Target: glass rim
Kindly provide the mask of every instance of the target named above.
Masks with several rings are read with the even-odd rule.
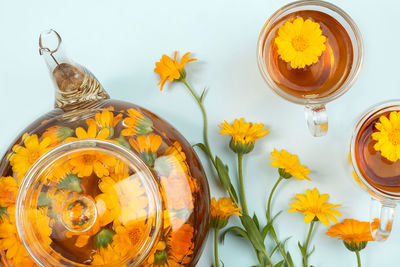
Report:
[[[156,178],[144,161],[136,154],[119,144],[107,140],[95,139],[82,139],[61,144],[53,148],[40,157],[28,171],[23,180],[19,189],[15,207],[15,216],[17,231],[24,246],[32,259],[40,265],[44,263],[36,256],[46,257],[46,262],[52,266],[70,266],[71,263],[75,266],[89,266],[86,264],[81,264],[62,257],[62,262],[55,258],[41,245],[36,244],[34,249],[27,238],[27,233],[24,222],[26,215],[26,207],[25,202],[30,199],[25,197],[31,185],[37,181],[36,176],[44,169],[69,152],[74,152],[84,148],[88,149],[92,148],[112,152],[129,161],[142,173],[145,178],[149,177],[148,182],[155,213],[155,218],[154,231],[149,241],[144,243],[136,255],[132,258],[128,258],[126,264],[135,266],[143,262],[156,242],[160,233],[162,221],[162,205],[161,196],[156,193],[160,191],[156,182]],[[31,233],[32,237],[39,243],[34,233]],[[34,253],[38,248],[40,251]],[[67,265],[61,263],[65,261]]]
[[[356,157],[355,146],[357,137],[361,128],[372,116],[376,116],[378,114],[386,111],[391,108],[396,107],[400,108],[400,99],[395,99],[391,100],[387,100],[379,103],[365,110],[359,118],[356,121],[352,134],[350,141],[350,146],[351,164],[353,169],[358,177],[362,183],[364,185],[375,194],[375,196],[380,198],[397,201],[400,200],[400,191],[397,195],[393,192],[388,193],[373,186],[367,182],[365,177],[361,172],[357,162]]]
[[[264,80],[274,93],[288,101],[302,105],[312,105],[325,104],[334,100],[346,93],[354,84],[360,73],[364,58],[364,46],[362,36],[360,31],[353,19],[341,8],[329,2],[318,0],[300,0],[288,4],[275,11],[268,19],[261,30],[257,44],[257,61],[260,72]],[[334,12],[344,19],[348,23],[357,42],[353,46],[353,55],[356,48],[358,50],[356,61],[353,65],[349,75],[341,86],[334,92],[330,95],[321,98],[311,99],[296,97],[282,90],[271,78],[267,70],[263,54],[264,46],[264,42],[272,24],[284,13],[298,7],[302,7],[305,6],[313,6],[326,8]]]

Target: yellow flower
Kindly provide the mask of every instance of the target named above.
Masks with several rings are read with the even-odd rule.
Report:
[[[329,225],[329,219],[336,223],[338,222],[337,218],[333,216],[341,216],[341,213],[333,208],[341,206],[328,203],[325,203],[330,196],[327,194],[321,194],[320,196],[318,191],[315,187],[313,190],[307,189],[305,195],[301,194],[296,194],[298,199],[291,199],[297,203],[288,203],[292,208],[287,211],[290,212],[301,212],[305,216],[304,221],[307,223],[317,219],[325,225]]]
[[[277,45],[278,51],[277,52],[285,62],[290,62],[292,68],[303,68],[317,62],[322,54],[326,47],[325,43],[327,39],[326,36],[322,35],[322,31],[319,24],[308,19],[304,20],[301,16],[294,19],[290,19],[278,28],[278,35],[275,39],[275,44]]]
[[[123,123],[125,127],[121,132],[123,136],[127,136],[140,135],[146,134],[153,131],[152,130],[153,124],[151,120],[140,112],[134,109],[127,109],[128,117],[124,119]]]
[[[114,157],[102,152],[98,151],[86,151],[74,156],[69,160],[69,163],[72,167],[72,174],[76,174],[80,177],[85,177],[89,176],[94,172],[100,179],[104,176],[108,176],[109,172],[108,168],[113,166],[116,164],[116,160]]]
[[[371,228],[377,227],[373,222],[372,226],[369,222],[363,222],[353,219],[345,219],[342,223],[338,223],[330,227],[326,234],[332,237],[338,237],[339,239],[344,241],[345,245],[349,250],[354,251],[358,251],[366,247],[368,241],[372,241],[374,240],[371,233]]]
[[[230,147],[234,152],[243,154],[248,153],[254,148],[255,141],[269,134],[266,128],[264,128],[264,124],[260,123],[254,123],[250,122],[246,123],[243,118],[239,119],[235,119],[232,125],[225,121],[218,126],[221,130],[220,134],[231,135],[232,139],[230,143]]]
[[[294,177],[300,180],[306,179],[311,181],[311,179],[307,176],[310,171],[306,166],[300,164],[297,155],[292,155],[283,149],[279,152],[276,148],[271,154],[272,158],[270,158],[271,162],[270,164],[274,167],[279,168],[279,172],[282,178],[286,178],[287,179],[293,176]]]
[[[0,207],[8,207],[15,204],[19,189],[16,181],[13,177],[7,176],[9,177],[1,177],[0,180]]]
[[[43,139],[47,137],[51,138],[52,142],[51,141],[51,146],[53,146],[57,145],[62,142],[73,134],[74,131],[71,129],[67,127],[61,126],[53,126],[45,130],[47,131],[43,133],[42,138]]]
[[[184,176],[188,174],[188,165],[186,161],[186,155],[181,145],[177,140],[170,146],[169,146],[162,156],[157,158],[155,161],[154,168],[160,176],[168,177],[172,174],[178,176]]]
[[[159,74],[161,81],[157,84],[160,85],[160,90],[162,90],[167,80],[171,82],[175,81],[173,80],[178,80],[185,77],[185,75],[184,68],[187,63],[198,60],[196,59],[191,59],[189,55],[190,53],[188,52],[182,57],[180,62],[178,62],[177,57],[177,52],[175,52],[174,56],[174,60],[172,60],[169,56],[165,55],[163,55],[160,61],[155,63],[156,67],[154,71]]]
[[[211,201],[210,213],[211,217],[211,224],[213,228],[220,229],[224,227],[225,227],[228,222],[229,218],[233,215],[236,215],[241,216],[241,207],[235,207],[237,206],[233,203],[231,198],[219,198],[217,202],[214,196]]]
[[[140,135],[135,139],[130,139],[129,142],[134,149],[140,154],[141,158],[151,166],[153,166],[155,160],[157,156],[157,152],[162,142],[162,138],[158,135],[152,134],[148,134],[150,135]]]
[[[93,260],[90,265],[103,266],[110,266],[110,264],[114,264],[120,262],[123,255],[120,255],[119,251],[118,251],[112,246],[107,246],[107,248],[103,248],[101,247],[93,256]],[[124,265],[117,265],[120,266],[126,266],[126,264],[122,264]]]
[[[387,116],[380,116],[379,121],[375,124],[375,128],[379,131],[372,133],[372,139],[378,142],[374,145],[374,149],[379,152],[380,151],[382,156],[391,161],[395,162],[400,159],[400,112],[392,111],[387,119]]]
[[[88,130],[86,132],[82,127],[78,127],[75,131],[76,137],[70,137],[66,139],[66,142],[73,141],[81,139],[108,139],[110,134],[110,130],[108,128],[104,128],[100,130],[96,124],[93,119],[88,119],[87,122],[88,126]]]
[[[111,138],[114,134],[114,128],[122,118],[122,114],[118,114],[117,116],[114,116],[114,112],[113,114],[114,108],[112,107],[108,107],[110,108],[105,109],[101,112],[96,113],[95,118],[95,122],[100,129],[105,129],[105,128],[109,129],[109,138]]]
[[[38,136],[34,134],[30,136],[28,134],[24,134],[23,138],[24,146],[16,145],[13,149],[14,154],[11,155],[10,159],[10,163],[14,172],[17,173],[18,182],[21,182],[26,173],[29,169],[39,158],[41,156],[51,149],[50,145],[51,143],[51,139],[47,137],[40,142]]]

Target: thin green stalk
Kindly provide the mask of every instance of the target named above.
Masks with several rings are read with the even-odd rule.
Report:
[[[215,267],[219,267],[219,262],[218,247],[218,243],[219,229],[215,229],[214,232],[214,253],[215,263]]]
[[[275,184],[271,191],[268,199],[267,210],[267,215],[268,223],[271,219],[271,203],[272,197],[276,189],[279,184],[283,179],[284,178],[280,177],[279,178]]]
[[[284,247],[283,247],[279,241],[273,225],[271,225],[271,229],[270,231],[271,235],[279,250],[282,256],[288,267],[294,267],[292,263],[289,260],[287,256],[287,254]],[[268,223],[271,223],[271,205],[272,197],[276,189],[279,184],[283,179],[284,178],[280,177],[279,178],[273,187],[271,191],[268,199],[267,210],[267,217]]]
[[[360,255],[358,250],[355,251],[357,258],[357,266],[360,267],[361,267],[361,260]]]
[[[308,267],[308,247],[311,235],[314,227],[315,221],[312,221],[310,224],[310,225],[307,237],[306,242],[304,246],[304,253],[302,253],[303,255],[303,267]]]
[[[243,170],[242,166],[243,162],[243,154],[238,153],[238,167],[239,185],[240,199],[241,205],[243,209],[243,213],[247,215],[249,215],[247,205],[244,187],[243,176]]]
[[[187,82],[185,78],[181,79],[184,84],[195,99],[197,102],[201,110],[203,117],[203,135],[204,141],[207,151],[207,153],[211,160],[214,166],[215,168],[216,166],[215,160],[212,154],[211,149],[209,145],[208,136],[208,126],[207,115],[205,109],[201,100],[199,96],[198,96]]]
[[[265,248],[262,253],[263,253],[269,263],[271,267],[274,267],[275,266],[270,257],[266,251]]]

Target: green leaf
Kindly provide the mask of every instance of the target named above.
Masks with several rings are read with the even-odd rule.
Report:
[[[275,263],[275,267],[282,267],[284,262],[284,260],[281,261],[276,264]]]
[[[286,253],[289,266],[294,266],[293,260],[289,252]]]
[[[279,211],[267,224],[263,229],[262,228],[261,234],[263,238],[264,241],[268,233],[273,226],[273,223],[278,216],[283,212],[281,211]]]
[[[245,230],[237,226],[234,226],[227,229],[222,233],[220,237],[220,241],[223,243],[225,239],[226,234],[231,232],[236,235],[244,238],[250,241],[248,235]]]
[[[230,194],[230,195],[236,203],[239,203],[238,196],[235,189],[231,183],[229,190],[228,190]]]
[[[313,249],[306,255],[309,256],[315,251],[315,246],[313,246]]]
[[[58,183],[57,188],[63,190],[69,190],[74,191],[78,193],[82,193],[83,191],[80,184],[81,183],[81,179],[75,174],[69,174],[60,182]]]
[[[208,88],[204,88],[202,93],[199,99],[200,99],[200,102],[203,103],[205,95],[206,95],[207,89]]]
[[[265,260],[262,252],[258,251],[256,251],[256,253],[258,260],[260,264],[260,267],[262,267],[266,266],[265,264]]]
[[[202,143],[198,143],[192,146],[195,147],[199,147],[202,151],[208,155],[209,155],[209,153],[207,147]]]
[[[0,219],[4,218],[2,217],[6,215],[7,215],[7,207],[0,207]]]
[[[37,207],[41,207],[50,206],[51,204],[51,200],[47,195],[47,194],[43,192],[42,191],[39,195],[37,203]]]
[[[112,242],[113,237],[115,233],[112,231],[108,229],[103,229],[95,236],[94,240],[96,247],[99,248],[101,247],[105,248],[109,245],[108,244]]]
[[[231,182],[230,180],[228,168],[217,155],[215,159],[216,164],[216,168],[221,184],[225,190],[229,191],[231,186]]]
[[[260,228],[260,226],[259,221],[255,213],[253,215],[253,220],[256,225],[259,230]]]
[[[250,242],[251,242],[255,249],[259,251],[263,251],[265,250],[264,241],[259,230],[254,222],[251,217],[245,214],[244,214],[240,217],[242,222],[242,223],[249,237]]]

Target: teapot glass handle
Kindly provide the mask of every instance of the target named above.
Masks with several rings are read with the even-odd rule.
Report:
[[[385,241],[389,236],[391,232],[393,223],[396,205],[394,201],[385,199],[383,200],[378,200],[372,197],[371,201],[370,212],[370,218],[372,235],[375,241]]]

